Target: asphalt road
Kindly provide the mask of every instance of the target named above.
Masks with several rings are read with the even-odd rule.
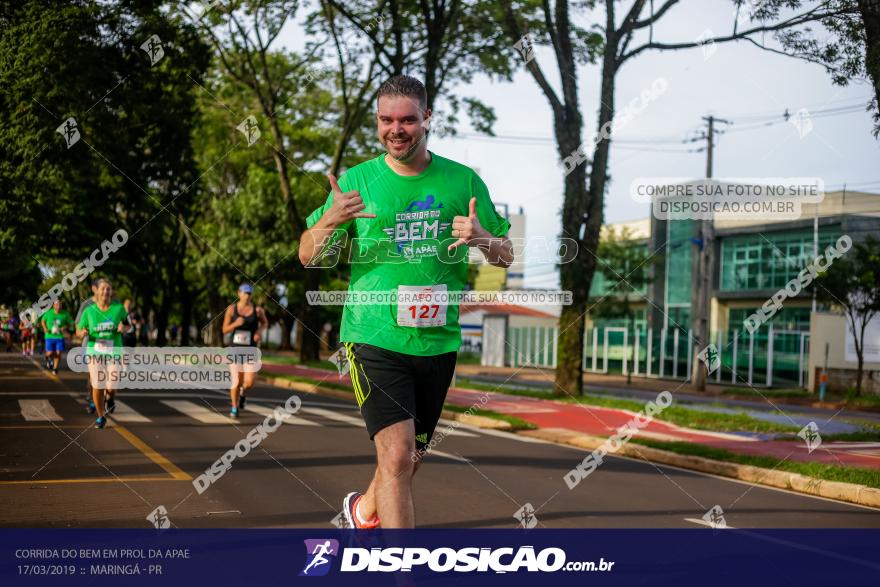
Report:
[[[85,413],[85,376],[64,371],[56,379],[27,359],[10,353],[0,357],[0,527],[151,527],[148,516],[161,505],[175,527],[331,527],[346,492],[367,487],[374,463],[373,448],[353,404],[301,393],[302,409],[246,456],[235,459],[230,470],[199,495],[192,481],[264,420],[264,413],[290,398],[290,390],[260,384],[250,393],[249,409],[237,423],[228,419],[225,393],[209,390],[121,390],[119,411],[105,430],[93,429],[93,417]],[[569,491],[562,477],[588,454],[583,450],[455,424],[452,433],[441,440],[415,479],[417,523],[422,527],[520,527],[516,512],[529,504],[539,526],[593,528],[692,528],[704,525],[703,514],[718,504],[729,527],[880,527],[880,511],[625,458],[610,457],[594,474]]]

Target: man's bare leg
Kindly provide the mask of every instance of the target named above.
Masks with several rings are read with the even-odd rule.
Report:
[[[382,520],[382,528],[413,528],[415,522],[412,495],[412,481],[417,465],[413,458],[415,450],[415,433],[413,420],[406,420],[392,425],[383,429],[375,435],[374,440],[376,447],[378,465],[370,486],[359,504],[359,513],[363,519],[372,519],[377,513]]]
[[[376,517],[377,512],[375,492],[380,474],[379,468],[377,467],[372,480],[368,488],[362,497],[358,505],[358,511],[361,517],[366,520],[370,520]],[[414,449],[411,459],[414,464],[411,476],[413,478],[420,467],[423,455]]]

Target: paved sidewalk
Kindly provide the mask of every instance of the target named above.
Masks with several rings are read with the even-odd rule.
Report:
[[[802,440],[771,440],[760,434],[715,432],[681,427],[668,423],[655,420],[639,431],[638,436],[648,439],[689,442],[724,449],[741,454],[786,459],[803,462],[815,462],[833,465],[880,469],[880,442],[826,442],[810,453]],[[631,421],[636,414],[628,410],[589,406],[494,392],[488,392],[452,387],[448,394],[446,402],[464,407],[472,406],[514,416],[543,428],[559,428],[596,436],[610,437],[622,426]],[[264,368],[274,373],[300,376],[328,382],[350,385],[348,375],[340,377],[337,372],[322,369],[264,362]],[[817,418],[816,422],[821,431],[823,419]]]

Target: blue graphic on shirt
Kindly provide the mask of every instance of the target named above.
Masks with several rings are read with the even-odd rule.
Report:
[[[405,210],[405,212],[410,212],[414,210],[431,210],[435,199],[435,195],[427,195],[424,201],[416,200],[410,203],[408,207]],[[435,209],[439,209],[443,207],[442,203],[438,203]]]

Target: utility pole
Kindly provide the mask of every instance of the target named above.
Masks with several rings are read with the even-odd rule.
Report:
[[[710,321],[712,278],[714,271],[714,222],[711,218],[703,220],[695,220],[695,232],[693,240],[692,275],[691,320],[694,342],[690,359],[692,367],[692,380],[693,388],[698,391],[705,391],[708,368],[704,366],[698,356],[703,349],[710,343]],[[732,122],[711,116],[703,117],[707,124],[707,129],[702,135],[692,139],[692,142],[705,140],[707,153],[706,172],[706,179],[713,179],[713,162],[715,135],[723,133],[714,127],[716,123],[729,124]]]

